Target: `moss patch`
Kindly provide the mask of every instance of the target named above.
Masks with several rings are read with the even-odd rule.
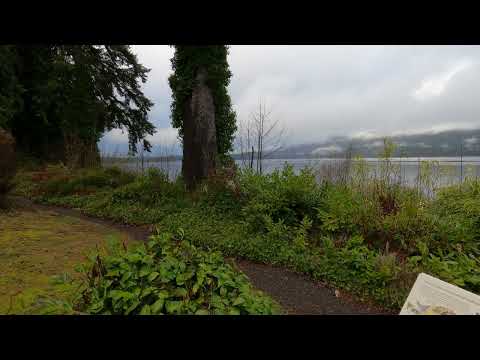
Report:
[[[0,213],[0,314],[15,314],[31,312],[35,302],[40,295],[57,295],[68,296],[68,288],[52,284],[52,277],[68,273],[73,279],[78,276],[74,270],[76,265],[86,260],[86,255],[98,245],[101,249],[108,238],[116,238],[122,241],[129,241],[128,235],[102,225],[71,217],[60,215],[52,211],[18,209],[9,213]]]

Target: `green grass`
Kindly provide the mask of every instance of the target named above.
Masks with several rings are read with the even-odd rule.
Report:
[[[86,260],[86,254],[97,246],[101,248],[105,240],[109,238],[116,238],[122,241],[129,241],[126,235],[97,224],[93,224],[73,217],[61,216],[53,212],[18,209],[8,213],[0,213],[0,274],[0,314],[11,314],[38,313],[37,308],[42,298],[53,297],[64,300],[70,298],[75,288],[74,284],[66,285],[55,284],[55,277],[63,276],[79,279],[74,270],[76,265]]]

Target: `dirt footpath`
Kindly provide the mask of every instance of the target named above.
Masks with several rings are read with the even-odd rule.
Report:
[[[278,302],[289,314],[296,315],[373,315],[390,314],[390,312],[376,306],[369,304],[362,303],[351,296],[343,292],[335,291],[318,282],[313,281],[302,275],[286,269],[263,264],[258,264],[243,260],[234,260],[237,267],[248,276],[255,287],[267,293]]]

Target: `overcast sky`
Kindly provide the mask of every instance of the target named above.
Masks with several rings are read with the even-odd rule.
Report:
[[[229,90],[238,119],[246,119],[261,98],[273,110],[272,115],[283,123],[290,133],[289,143],[294,144],[320,141],[335,135],[354,136],[388,135],[460,128],[480,128],[480,46],[331,46],[275,46],[265,45],[231,46],[228,60],[233,74]],[[158,128],[157,134],[151,139],[153,143],[171,143],[177,136],[170,124],[170,113],[171,93],[167,79],[171,72],[170,61],[173,54],[173,48],[161,45],[139,45],[132,47],[140,62],[152,70],[143,91],[155,104],[150,114],[150,119]],[[107,142],[126,141],[126,136],[116,130],[104,137]]]

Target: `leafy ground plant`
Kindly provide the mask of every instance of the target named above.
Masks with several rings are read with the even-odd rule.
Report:
[[[218,252],[206,252],[197,248],[184,238],[184,232],[179,230],[178,234],[163,233],[152,236],[148,244],[140,244],[133,248],[122,247],[118,245],[110,247],[109,255],[103,256],[97,254],[93,255],[89,264],[83,267],[85,278],[85,286],[75,306],[80,313],[121,315],[182,314],[211,315],[280,314],[280,308],[267,296],[253,289],[246,276],[231,267]]]

